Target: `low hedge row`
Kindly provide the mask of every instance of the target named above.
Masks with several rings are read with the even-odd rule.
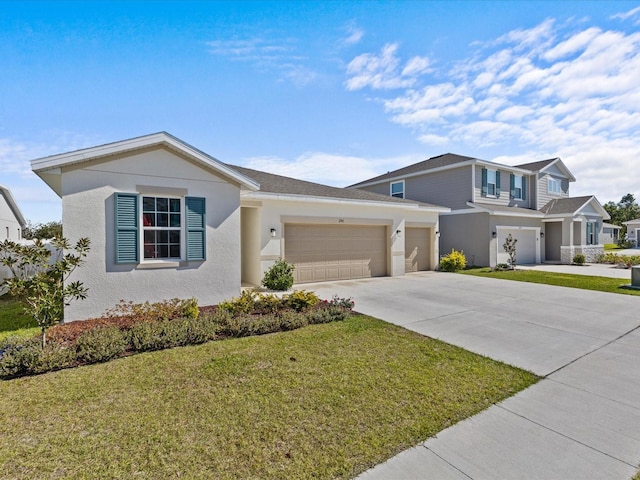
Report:
[[[329,302],[322,302],[305,310],[283,309],[274,313],[264,314],[245,313],[233,314],[221,308],[209,313],[204,313],[195,318],[182,318],[139,321],[132,323],[123,321],[107,322],[97,322],[94,326],[79,333],[73,328],[74,335],[54,335],[43,349],[39,338],[25,339],[7,339],[0,344],[0,378],[6,379],[106,361],[130,354],[187,345],[193,345],[226,338],[250,336],[291,330],[308,325],[344,320],[352,313],[345,299],[335,299]]]

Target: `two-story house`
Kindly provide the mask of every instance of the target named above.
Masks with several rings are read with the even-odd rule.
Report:
[[[610,217],[594,196],[570,197],[569,188],[575,178],[561,159],[556,158],[514,166],[505,165],[470,157],[447,153],[361,182],[349,187],[387,195],[443,205],[451,208],[451,212],[440,214],[440,252],[445,253],[454,249],[464,251],[469,264],[494,266],[500,263],[507,263],[508,256],[503,247],[509,234],[518,240],[516,247],[516,263],[521,264],[548,262],[570,263],[576,253],[584,253],[588,262],[604,251],[599,239],[604,221]]]

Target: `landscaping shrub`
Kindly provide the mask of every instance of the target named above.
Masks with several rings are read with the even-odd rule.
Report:
[[[127,335],[121,329],[114,325],[109,326],[102,326],[82,333],[77,339],[75,344],[76,350],[76,358],[80,361],[88,363],[94,363],[103,362],[120,356],[126,351],[128,344]]]
[[[286,301],[272,294],[259,294],[255,299],[254,307],[253,312],[244,312],[247,313],[274,314],[286,306]]]
[[[296,311],[290,310],[286,310],[279,313],[280,320],[280,325],[283,330],[293,330],[309,325],[309,319],[307,315],[303,315]]]
[[[74,350],[65,346],[54,342],[50,342],[43,348],[40,339],[36,338],[26,339],[19,338],[15,339],[6,339],[0,349],[1,353],[0,360],[0,378],[10,378],[65,368],[72,365],[75,359],[75,354]]]
[[[242,315],[240,316],[231,316],[220,319],[219,332],[225,336],[234,337],[242,337],[276,332],[281,330],[281,319],[275,315]]]
[[[172,320],[162,320],[154,322],[144,322],[134,325],[129,331],[129,341],[132,348],[136,351],[146,351],[157,350],[185,345],[189,344],[189,335],[190,331],[189,326],[190,321],[187,319],[176,319]]]
[[[219,303],[218,308],[227,312],[233,315],[243,314],[247,314],[251,313],[255,310],[257,297],[258,295],[254,290],[244,290],[239,297],[235,297],[230,300]]]
[[[307,313],[307,317],[310,324],[321,324],[344,320],[350,316],[351,312],[349,309],[326,302],[320,304],[315,308],[311,310]]]
[[[460,253],[453,248],[451,253],[441,258],[440,263],[440,270],[447,272],[455,272],[464,269],[466,266],[466,258],[461,250]]]
[[[623,239],[619,239],[617,242],[617,246],[621,248],[626,249],[634,248],[635,246],[635,242],[631,240]]]
[[[579,265],[584,265],[586,261],[586,258],[584,254],[580,253],[579,253],[575,255],[574,254],[573,260],[572,260],[574,264]]]
[[[509,264],[505,263],[500,263],[496,265],[495,270],[498,271],[504,271],[511,270],[511,268]]]
[[[302,290],[297,290],[292,293],[284,297],[287,306],[299,312],[307,309],[317,305],[320,301],[319,297],[313,292]]]
[[[134,317],[137,321],[167,320],[177,318],[197,318],[199,313],[197,299],[193,298],[189,299],[182,299],[174,298],[174,299],[157,302],[134,303],[130,301],[121,300],[115,307],[106,311],[104,315],[108,318],[119,317]]]
[[[285,291],[291,288],[293,284],[293,273],[295,266],[283,259],[279,259],[274,264],[265,274],[262,281],[262,285],[270,290]]]
[[[215,321],[215,315],[202,315],[197,318],[193,319],[188,322],[188,344],[201,344],[216,339],[218,335],[218,325]]]

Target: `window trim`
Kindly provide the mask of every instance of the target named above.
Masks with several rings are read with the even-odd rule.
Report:
[[[547,180],[547,193],[550,194],[561,194],[563,193],[562,188],[562,180],[551,176],[549,176]],[[557,185],[557,190],[556,187],[552,188],[552,185]]]
[[[525,195],[524,191],[525,191],[524,185],[525,183],[525,179],[524,175],[520,175],[512,174],[512,200],[525,200]],[[518,184],[518,179],[519,181],[519,187]]]
[[[180,262],[185,261],[186,257],[186,233],[185,210],[185,197],[181,196],[162,194],[156,194],[146,193],[140,194],[140,207],[138,212],[139,218],[140,232],[138,238],[140,252],[143,254],[139,256],[139,264],[174,264]],[[145,227],[144,222],[144,197],[175,199],[180,200],[180,227]],[[180,257],[145,258],[145,249],[144,234],[146,230],[163,231],[180,230]],[[170,223],[170,215],[168,222]],[[170,210],[167,211],[170,214]]]
[[[390,195],[391,197],[404,199],[405,197],[405,180],[402,180],[398,181],[390,182]],[[402,187],[401,191],[399,192],[395,192],[394,194],[393,189],[394,185],[401,185]]]

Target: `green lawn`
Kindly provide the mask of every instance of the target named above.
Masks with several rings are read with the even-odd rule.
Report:
[[[569,287],[606,292],[633,295],[640,295],[640,290],[635,290],[623,287],[630,284],[630,280],[618,279],[605,277],[555,273],[536,270],[493,271],[489,268],[474,268],[458,272],[463,274],[527,282]]]
[[[604,250],[607,251],[616,250],[620,250],[623,248],[619,246],[618,245],[614,243],[612,244],[604,244]]]
[[[536,382],[537,376],[369,317],[357,315],[343,322],[305,327],[295,331],[211,343],[132,356],[107,363],[0,382],[0,476],[13,479],[56,478],[219,478],[349,478]]]
[[[7,295],[0,296],[0,340],[14,335],[30,337],[39,333],[39,329],[34,319],[24,313],[23,304]]]

